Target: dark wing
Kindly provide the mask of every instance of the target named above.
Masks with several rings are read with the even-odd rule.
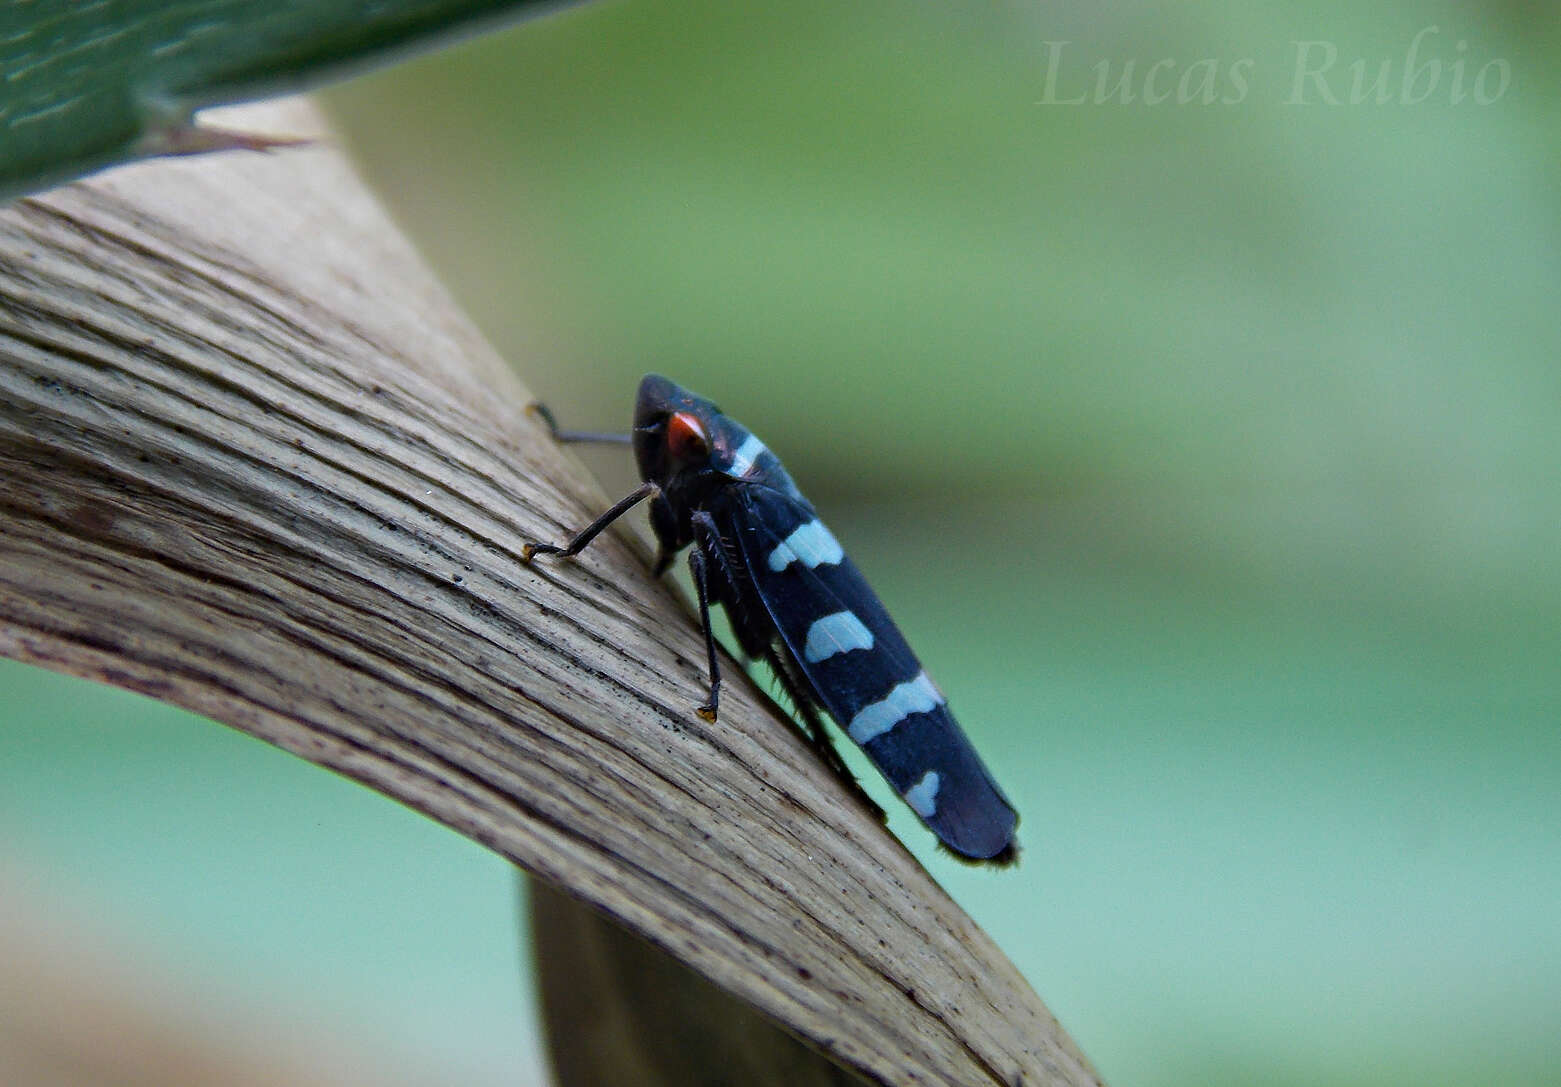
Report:
[[[818,704],[856,741],[893,787],[948,848],[970,859],[1008,861],[1015,857],[1014,833],[1018,818],[870,586],[805,502],[765,486],[738,486],[723,495],[725,510],[712,511],[722,523],[722,536],[737,543],[741,560],[788,653]]]

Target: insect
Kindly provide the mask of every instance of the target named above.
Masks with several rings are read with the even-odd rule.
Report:
[[[846,732],[945,847],[962,860],[1005,865],[1017,860],[1017,816],[878,598],[777,459],[758,438],[710,402],[653,373],[639,385],[631,441],[643,483],[563,544],[528,543],[521,556],[528,563],[537,555],[573,556],[634,505],[649,498],[651,524],[660,545],[655,574],[663,574],[686,546],[708,657],[709,699],[696,711],[706,721],[716,721],[721,679],[709,613],[712,605],[723,605],[742,652],[769,664],[826,761],[851,780],[822,726],[820,711]],[[546,409],[540,409],[557,439],[577,441],[623,441],[622,436],[559,431]]]

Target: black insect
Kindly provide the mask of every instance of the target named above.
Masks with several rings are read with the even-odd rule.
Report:
[[[851,737],[943,844],[961,859],[1005,865],[1017,859],[1016,815],[878,598],[776,458],[759,439],[708,401],[655,374],[640,382],[631,439],[643,483],[563,545],[526,544],[524,560],[539,554],[574,555],[635,504],[649,498],[651,523],[660,545],[655,573],[664,573],[680,550],[687,547],[705,635],[710,681],[708,702],[697,710],[705,720],[716,720],[721,679],[708,608],[723,605],[743,653],[768,662],[824,755],[841,774],[846,773],[819,720],[820,709]],[[564,440],[623,440],[618,436],[559,432]]]

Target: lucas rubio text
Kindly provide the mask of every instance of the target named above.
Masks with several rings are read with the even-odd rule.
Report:
[[[1342,60],[1338,44],[1325,40],[1292,40],[1282,85],[1284,105],[1415,105],[1432,100],[1446,105],[1492,105],[1511,89],[1511,62],[1498,58],[1474,63],[1466,40],[1449,41],[1434,24],[1416,33],[1400,56]],[[1210,57],[1184,63],[1168,57],[1148,62],[1136,59],[1081,61],[1069,41],[1043,41],[1044,82],[1040,106],[1114,105],[1238,105],[1247,101],[1259,79],[1258,61],[1250,57],[1224,61]]]

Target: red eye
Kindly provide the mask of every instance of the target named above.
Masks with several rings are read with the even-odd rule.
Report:
[[[687,461],[707,456],[709,449],[708,439],[703,424],[695,415],[687,412],[675,412],[667,419],[666,441],[668,452],[674,459]]]

